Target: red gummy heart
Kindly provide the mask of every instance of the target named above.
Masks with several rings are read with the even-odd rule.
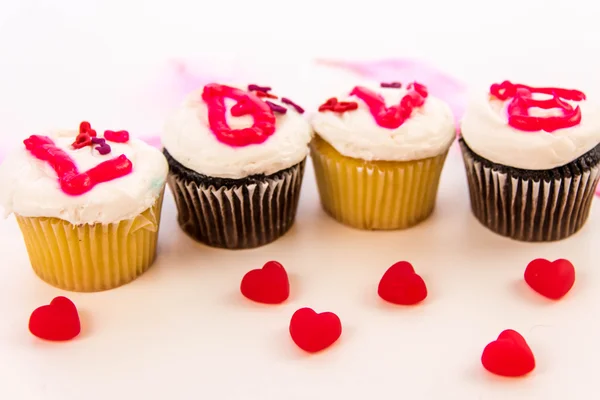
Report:
[[[408,262],[404,261],[400,261],[391,266],[384,274],[379,283],[378,289],[378,293],[381,298],[392,303],[402,305],[414,305],[424,300],[427,296],[427,291],[426,284],[420,276],[416,274],[412,265]]]
[[[575,270],[571,262],[565,259],[559,259],[552,262],[545,259],[535,259],[529,263],[525,270],[524,279],[531,288],[542,295],[551,299],[558,300],[568,293],[575,281]]]
[[[290,287],[287,273],[284,267],[279,263],[275,261],[269,261],[260,269],[255,269],[248,272],[242,279],[240,289],[243,295],[249,299],[258,302],[268,304],[278,304],[283,302],[289,297]]]
[[[510,377],[516,377],[525,375],[532,371],[535,367],[535,358],[530,348],[525,340],[518,332],[509,329],[502,332],[498,337],[498,339],[488,344],[484,350],[481,359],[484,368],[493,373],[498,375]]]
[[[290,322],[289,331],[292,338],[296,345],[307,352],[314,353],[322,350],[330,346],[337,341],[342,332],[342,327],[340,319],[336,314],[329,312],[317,313],[310,308],[300,308],[293,315]]]
[[[60,296],[53,299],[49,305],[42,306],[33,311],[30,317],[29,324],[29,329],[32,334],[42,339],[54,341],[65,341],[75,338],[80,332],[80,322],[77,310],[74,304],[68,298]]]

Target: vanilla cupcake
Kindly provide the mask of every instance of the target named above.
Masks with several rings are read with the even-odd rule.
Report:
[[[31,264],[36,274],[47,283],[65,290],[90,292],[111,289],[131,281],[147,270],[154,261],[162,201],[168,166],[161,152],[139,140],[130,138],[127,131],[105,131],[101,138],[87,122],[82,122],[79,131],[63,131],[48,135],[33,135],[23,141],[24,145],[8,156],[0,166],[0,203],[7,214],[14,213],[23,234]]]
[[[472,210],[475,216],[484,226],[497,233],[517,240],[533,242],[561,240],[577,232],[587,220],[595,190],[600,176],[600,105],[588,100],[583,92],[571,89],[531,87],[506,81],[472,95],[461,125],[461,144],[468,180]]]
[[[167,121],[162,139],[164,150],[170,169],[168,183],[173,193],[178,210],[178,224],[192,238],[211,246],[231,249],[254,248],[274,241],[290,229],[295,219],[309,143],[313,135],[308,122],[302,117],[303,109],[288,99],[271,94],[271,88],[252,85],[240,88],[218,84],[210,84],[189,95],[182,105]]]
[[[434,210],[439,180],[448,150],[455,137],[454,118],[448,105],[441,100],[429,95],[426,87],[416,82],[405,86],[396,82],[369,87],[358,86],[339,98],[331,98],[321,106],[311,121],[316,136],[310,147],[322,204],[325,211],[340,222],[359,229],[401,229],[410,227],[426,219]]]

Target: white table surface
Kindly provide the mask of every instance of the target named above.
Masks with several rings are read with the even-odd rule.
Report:
[[[296,225],[285,237],[263,248],[244,251],[217,250],[194,243],[178,229],[171,195],[165,201],[158,258],[153,268],[133,283],[112,291],[93,294],[66,293],[46,285],[32,273],[14,217],[0,222],[0,400],[198,399],[231,400],[369,399],[456,400],[537,400],[592,399],[598,397],[597,362],[600,351],[600,277],[595,250],[600,236],[600,210],[596,199],[586,228],[573,237],[555,244],[516,243],[487,231],[471,216],[459,150],[454,147],[445,167],[435,214],[423,224],[402,232],[361,232],[340,225],[321,212],[311,168],[307,172]],[[293,99],[313,104],[353,77],[337,72],[317,70],[309,63],[312,57],[419,57],[437,65],[471,85],[508,78],[578,87],[593,92],[600,88],[597,17],[587,1],[508,0],[494,7],[467,1],[398,3],[394,10],[377,0],[364,4],[314,2],[296,3],[293,10],[266,0],[235,4],[238,12],[229,12],[229,2],[56,1],[23,0],[0,3],[0,151],[18,143],[24,136],[49,127],[73,125],[86,118],[99,126],[124,126],[135,132],[155,134],[178,94],[167,70],[173,57],[194,59],[199,70],[209,65],[212,74],[281,85]],[[489,375],[479,364],[483,347],[507,327],[522,332],[537,357],[538,368],[526,379],[510,380]],[[69,343],[45,343],[28,334],[27,323],[32,310],[59,295],[68,295],[79,307],[84,328],[80,337]],[[294,346],[287,331],[292,312],[303,306],[339,314],[344,330],[339,343],[321,354],[308,356]],[[282,262],[291,274],[292,293],[288,303],[273,307],[254,305],[241,296],[238,287],[244,273],[272,259]],[[521,279],[526,264],[536,257],[571,259],[577,270],[577,281],[571,293],[560,302],[549,302],[532,292]],[[399,260],[410,260],[427,282],[430,294],[424,305],[408,308],[385,305],[376,295],[377,283],[387,267]],[[210,15],[225,15],[241,25],[225,27]],[[262,18],[268,23],[241,23]]]
[[[217,250],[194,243],[178,229],[172,197],[165,202],[158,258],[154,267],[136,281],[115,290],[93,294],[68,294],[44,284],[32,273],[16,223],[12,218],[0,224],[2,267],[0,271],[0,383],[0,399],[92,400],[117,399],[358,399],[379,398],[509,400],[526,399],[589,399],[598,394],[597,371],[600,301],[600,278],[595,251],[599,238],[600,210],[596,200],[587,226],[574,237],[554,244],[521,244],[490,233],[471,216],[459,151],[454,147],[444,172],[436,213],[423,224],[402,232],[364,232],[347,228],[327,217],[320,209],[312,169],[308,169],[296,225],[282,239],[262,248],[244,251]],[[506,328],[516,329],[526,337],[537,358],[537,368],[527,379],[513,380],[494,377],[483,369],[479,360],[484,346]],[[290,317],[296,309],[305,306],[338,313],[344,326],[340,342],[318,355],[306,355],[293,344],[287,331]],[[82,319],[82,335],[70,343],[45,343],[27,332],[29,312],[58,295],[66,295],[78,305]],[[570,259],[577,268],[577,281],[571,293],[560,302],[550,302],[529,290],[521,276],[528,262],[537,257]],[[238,292],[243,273],[273,259],[282,262],[291,274],[291,298],[282,306],[262,306],[251,303]],[[422,306],[396,307],[381,302],[376,294],[377,282],[387,267],[399,260],[409,260],[427,282],[430,294]]]

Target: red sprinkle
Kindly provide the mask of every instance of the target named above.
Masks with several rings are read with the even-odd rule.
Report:
[[[524,338],[518,332],[509,329],[503,331],[498,337],[498,339],[488,344],[485,348],[481,357],[481,361],[484,368],[493,373],[501,376],[512,377],[517,377],[526,375],[535,368],[535,359],[533,353]]]
[[[331,98],[329,99],[319,107],[318,111],[320,112],[327,111],[333,111],[333,106],[337,104],[338,102],[337,98]]]
[[[245,274],[241,282],[240,289],[242,294],[249,299],[260,303],[271,304],[278,304],[284,302],[289,297],[290,287],[288,276],[284,267],[279,263],[275,261],[269,261],[260,269],[254,269]]]
[[[342,331],[342,327],[340,319],[336,314],[329,312],[320,313],[318,314],[310,308],[301,308],[294,313],[290,321],[289,330],[291,336],[296,345],[307,352],[314,353],[323,350],[336,342],[341,335]]]
[[[304,109],[289,99],[284,97],[282,97],[281,100],[283,103],[291,106],[295,108],[295,109],[298,113],[302,114],[306,111]]]
[[[265,92],[260,91],[256,91],[255,93],[258,97],[263,98],[279,99],[278,98],[278,97],[272,94]]]
[[[88,132],[91,128],[91,124],[89,122],[85,121],[84,121],[80,123],[79,129],[79,133],[84,133]]]
[[[533,290],[546,297],[554,300],[558,300],[567,294],[575,283],[575,270],[573,264],[569,261],[565,259],[559,259],[552,262],[548,260],[539,258],[541,259],[535,259],[528,264],[525,271],[524,276],[525,281]]]
[[[109,141],[117,143],[125,143],[129,141],[129,135],[128,131],[123,130],[119,131],[115,131],[107,130],[104,133],[104,138]]]
[[[202,98],[207,105],[209,124],[213,132],[219,141],[228,145],[235,147],[240,147],[252,144],[260,144],[267,140],[275,131],[275,126],[276,120],[273,112],[266,103],[253,93],[246,92],[232,87],[216,84],[209,84],[204,87]],[[228,124],[226,118],[226,106],[224,100],[226,98],[230,98],[238,102],[230,110],[233,116],[251,115],[254,121],[251,127],[240,129],[231,129]]]
[[[79,149],[87,146],[92,144],[97,134],[95,130],[91,128],[91,124],[86,121],[82,121],[79,126],[79,134],[76,138],[72,145],[73,149]]]
[[[75,149],[79,149],[88,146],[92,144],[92,137],[87,133],[80,133],[75,139],[71,146]]]
[[[354,102],[340,102],[335,98],[330,98],[323,104],[318,108],[319,112],[328,111],[336,112],[341,113],[348,111],[356,110],[358,107],[358,103]]]
[[[132,162],[124,155],[120,155],[119,157],[105,161],[86,171],[80,173],[73,160],[67,153],[55,145],[55,144],[49,137],[36,135],[33,135],[23,141],[27,150],[36,158],[49,164],[57,174],[61,188],[66,194],[73,195],[80,195],[89,191],[97,184],[109,181],[129,174],[132,170]]]
[[[287,111],[288,110],[284,107],[280,105],[273,103],[269,101],[265,101],[272,111],[276,113],[285,114]]]
[[[408,262],[402,261],[394,264],[387,270],[379,282],[378,291],[378,295],[384,300],[394,304],[403,305],[412,305],[422,302],[427,296],[427,289],[424,280],[415,272],[413,266]]]
[[[94,148],[102,155],[106,155],[110,153],[111,152],[111,148],[109,144],[108,146],[108,143],[104,143]]]
[[[354,102],[349,102],[345,101],[343,102],[339,102],[333,106],[333,110],[331,111],[343,113],[341,112],[343,112],[355,110],[358,108],[358,103]]]
[[[387,107],[382,96],[364,87],[358,86],[354,88],[351,94],[356,96],[365,102],[377,124],[385,128],[391,129],[395,129],[401,126],[410,116],[415,107],[419,107],[423,105],[427,96],[427,90],[424,86],[415,82],[408,86],[412,89],[403,97],[398,105]]]
[[[79,316],[76,306],[68,298],[60,296],[53,299],[49,305],[42,306],[34,310],[31,315],[29,321],[29,329],[32,334],[42,339],[53,341],[65,341],[70,340],[79,335],[81,329]]]
[[[493,84],[490,88],[490,94],[500,100],[507,100],[511,99],[507,107],[508,117],[508,124],[517,129],[524,131],[544,131],[549,132],[578,125],[581,121],[581,111],[579,106],[574,107],[564,100],[577,101],[581,101],[587,99],[583,92],[576,90],[556,88],[539,88],[518,84],[514,84],[508,81],[505,81],[499,84]],[[560,110],[563,115],[559,116],[536,117],[529,114],[529,110],[534,107],[545,109],[551,109],[555,108]],[[532,97],[534,93],[551,95],[552,99],[541,100],[537,100]]]
[[[402,87],[402,83],[400,82],[391,82],[387,83],[383,82],[379,85],[383,88],[400,88]]]

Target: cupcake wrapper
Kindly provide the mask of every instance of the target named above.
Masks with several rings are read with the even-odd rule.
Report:
[[[153,206],[137,216],[131,219],[109,224],[75,225],[57,218],[31,217],[16,216],[17,220],[24,237],[31,264],[36,274],[47,283],[61,289],[80,292],[95,292],[114,288],[130,282],[147,270],[155,259],[156,247],[163,194],[162,193]]]
[[[407,162],[372,162],[354,159],[342,155],[321,139],[317,137],[310,148],[322,204],[325,211],[335,219],[345,224],[359,229],[372,230],[387,230],[408,228],[427,218],[434,210],[440,178],[447,152],[435,157]]]
[[[484,225],[498,234],[522,241],[533,242],[561,240],[577,232],[583,225],[588,217],[593,196],[600,177],[600,169],[597,162],[594,166],[583,165],[578,160],[571,169],[580,172],[548,180],[542,179],[534,179],[511,169],[500,170],[477,160],[464,142],[460,141],[467,174],[472,210],[476,218]]]
[[[214,247],[233,249],[255,248],[272,242],[288,231],[294,223],[299,199],[305,164],[305,160],[287,169],[273,175],[240,180],[238,184],[228,179],[226,185],[218,185],[214,179],[197,175],[194,179],[190,179],[189,173],[180,172],[170,159],[171,171],[168,178],[168,183],[173,193],[178,210],[178,221],[182,229],[194,239]]]

